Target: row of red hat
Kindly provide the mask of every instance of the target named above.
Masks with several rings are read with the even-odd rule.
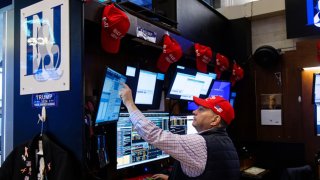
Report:
[[[165,34],[163,38],[163,51],[159,58],[157,62],[157,68],[162,72],[166,72],[169,67],[172,63],[177,62],[181,58],[183,53],[181,48],[178,42],[167,34]],[[204,73],[207,73],[207,64],[212,61],[212,51],[210,47],[205,46],[195,42],[194,46],[196,57],[196,65],[198,70]],[[229,62],[228,58],[223,55],[219,53],[216,53],[216,59],[214,69],[215,73],[217,74],[217,78],[220,79],[222,72],[223,72],[229,69]],[[230,80],[234,86],[235,82],[243,78],[244,72],[242,68],[235,62],[233,64],[231,77]]]
[[[116,53],[119,51],[120,43],[121,38],[128,32],[130,25],[129,19],[125,13],[112,4],[105,6],[102,17],[101,32],[101,41],[102,47],[106,52],[111,53]],[[157,67],[160,71],[165,73],[171,64],[178,61],[183,56],[183,52],[178,42],[167,34],[165,34],[163,38],[163,52],[160,56],[157,62]],[[195,43],[194,47],[196,56],[196,65],[198,70],[205,73],[207,72],[207,65],[212,59],[212,51],[210,47],[205,46],[198,43]],[[221,54],[217,53],[216,56],[215,66],[214,70],[217,75],[218,80],[223,72],[229,69],[229,59]],[[234,86],[235,82],[243,78],[244,73],[242,68],[234,62],[230,81],[231,81]]]

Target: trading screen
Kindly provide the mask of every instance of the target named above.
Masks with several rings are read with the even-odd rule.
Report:
[[[121,113],[117,125],[117,169],[128,167],[152,161],[169,157],[170,156],[164,153],[164,152],[143,140],[139,134],[133,129],[132,124],[129,118],[129,113]],[[157,112],[155,113],[142,113],[157,126],[165,130],[169,130],[168,124],[169,120],[169,113],[161,113]]]
[[[170,132],[177,134],[183,135],[186,134],[193,134],[197,133],[197,130],[193,127],[192,123],[194,118],[194,115],[172,115],[174,116],[170,116]]]

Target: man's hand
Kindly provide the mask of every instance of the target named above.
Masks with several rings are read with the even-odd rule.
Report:
[[[164,174],[154,174],[152,177],[153,179],[158,180],[168,180],[169,176]]]
[[[134,103],[132,96],[132,92],[130,88],[129,88],[127,84],[123,83],[120,84],[124,87],[121,90],[120,88],[119,94],[122,100],[124,105],[126,106],[129,113],[137,109],[136,105]]]

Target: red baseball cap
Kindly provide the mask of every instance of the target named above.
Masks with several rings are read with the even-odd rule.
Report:
[[[163,51],[159,58],[158,59],[157,63],[157,67],[160,71],[165,73],[168,69],[171,64],[178,61],[182,56],[183,53],[181,48],[179,44],[176,40],[169,36],[170,35],[165,34],[163,38]]]
[[[119,51],[120,43],[120,39],[128,32],[130,25],[129,19],[128,18],[126,14],[122,11],[114,6],[114,4],[109,5],[105,6],[102,17],[101,32],[101,41],[102,47],[106,52],[111,53],[116,53]]]
[[[238,81],[242,79],[244,75],[244,72],[242,68],[236,63],[234,63],[233,66],[233,68],[230,80],[232,82],[232,86],[234,86],[236,81]]]
[[[208,98],[204,99],[199,98],[195,96],[193,96],[193,100],[196,104],[210,109],[215,113],[221,117],[228,125],[231,123],[235,116],[234,110],[231,104],[226,100],[220,96],[212,96]]]
[[[223,55],[222,55],[218,53],[216,55],[215,73],[217,74],[217,78],[219,79],[223,71],[227,70],[229,67],[229,62],[228,58]]]
[[[210,47],[205,46],[198,43],[195,43],[194,48],[195,46],[196,60],[196,65],[198,70],[204,73],[208,72],[207,71],[207,64],[211,61],[212,57],[212,51]]]

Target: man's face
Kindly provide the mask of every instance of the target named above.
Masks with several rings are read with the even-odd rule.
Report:
[[[212,128],[214,125],[213,123],[217,117],[217,116],[211,109],[203,107],[204,106],[199,106],[197,110],[193,111],[194,117],[193,123],[192,124],[196,129],[199,132]]]

